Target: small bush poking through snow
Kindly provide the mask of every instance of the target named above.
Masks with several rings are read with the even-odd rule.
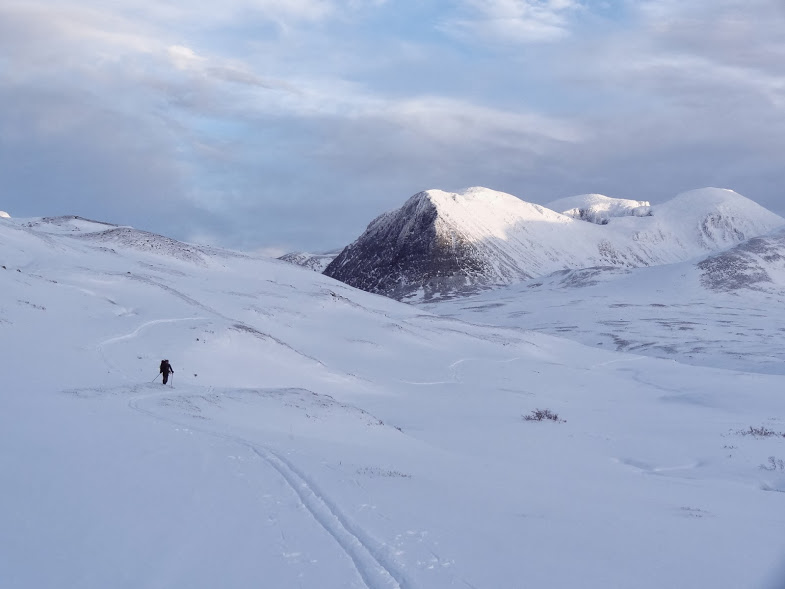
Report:
[[[412,475],[395,470],[390,470],[373,467],[363,467],[356,470],[358,474],[374,477],[408,478],[412,478]]]
[[[528,421],[538,421],[549,420],[557,422],[566,422],[566,420],[560,419],[557,414],[548,409],[540,410],[542,409],[535,409],[528,415],[523,416],[523,420]]]
[[[784,461],[773,456],[768,457],[768,465],[760,465],[760,469],[771,471],[785,471],[785,461]]]
[[[750,426],[748,430],[739,430],[737,433],[741,435],[751,435],[755,437],[785,437],[785,433],[780,432],[776,432],[772,430],[767,429],[764,425],[756,428]]]

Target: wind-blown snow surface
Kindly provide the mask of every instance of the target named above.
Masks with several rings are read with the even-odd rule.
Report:
[[[503,327],[486,327],[431,315],[282,262],[179,244],[138,232],[72,218],[55,221],[0,220],[0,355],[4,362],[0,396],[0,576],[3,588],[246,587],[390,588],[757,587],[772,581],[785,551],[785,474],[776,460],[785,458],[785,437],[737,434],[751,426],[785,432],[784,377],[699,367],[587,347],[547,335]],[[163,356],[174,365],[173,387],[151,382]],[[540,407],[552,409],[566,422],[528,422],[521,417]]]
[[[684,193],[656,207],[592,194],[556,202],[559,207],[578,207],[566,210],[566,214],[523,201],[511,195],[482,188],[472,188],[460,193],[431,190],[413,196],[399,209],[380,216],[325,269],[325,274],[359,288],[401,300],[419,301],[464,295],[489,285],[505,285],[567,269],[606,266],[629,268],[675,263],[726,248],[785,224],[784,219],[731,190],[707,188]]]

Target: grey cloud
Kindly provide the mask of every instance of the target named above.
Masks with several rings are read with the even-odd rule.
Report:
[[[777,154],[785,153],[785,118],[783,114],[785,83],[785,62],[770,57],[781,54],[785,43],[781,36],[783,12],[774,2],[686,3],[656,2],[658,11],[645,11],[633,29],[599,37],[587,35],[558,47],[544,67],[554,66],[566,90],[586,99],[585,110],[578,99],[569,107],[586,127],[586,141],[579,145],[560,145],[551,155],[562,162],[558,176],[548,184],[550,190],[557,188],[572,192],[598,191],[617,196],[658,200],[690,188],[715,185],[736,189],[781,214],[785,214],[782,188],[785,177]],[[544,183],[539,177],[532,186]]]
[[[750,85],[765,84],[772,78],[782,80],[785,70],[785,39],[782,34],[785,24],[785,6],[778,0],[722,0],[684,3],[663,2],[662,11],[649,16],[644,12],[638,41],[626,40],[631,51],[625,56],[632,61],[632,68],[625,68],[624,72],[633,73],[634,66],[639,66],[645,75],[648,63],[670,64],[671,70],[704,79],[712,76],[723,77],[728,85],[740,82]]]
[[[47,46],[0,35],[7,77],[0,87],[0,207],[14,215],[74,213],[137,226],[185,239],[210,239],[233,247],[325,250],[349,243],[379,213],[399,206],[410,195],[427,188],[457,189],[481,184],[540,204],[575,193],[596,192],[657,202],[684,190],[712,184],[732,188],[783,214],[785,175],[778,158],[785,150],[781,97],[782,62],[771,57],[783,49],[776,31],[782,20],[773,3],[754,0],[757,13],[740,14],[739,3],[725,1],[714,10],[709,3],[650,2],[625,29],[583,31],[552,45],[495,47],[468,60],[462,50],[412,41],[397,55],[397,43],[334,37],[329,27],[294,30],[264,40],[244,39],[250,52],[237,59],[209,54],[197,40],[182,40],[174,61],[169,40],[154,23],[130,36],[122,23],[119,36],[63,39]],[[15,23],[40,38],[49,31],[33,18]],[[95,58],[99,48],[107,52],[106,62]],[[750,27],[757,32],[741,43]]]
[[[172,214],[182,203],[183,189],[181,172],[174,156],[174,147],[166,133],[150,120],[128,118],[106,110],[91,107],[89,95],[59,90],[55,92],[25,88],[2,88],[0,92],[0,175],[3,179],[1,203],[18,216],[49,214],[77,214],[102,217],[113,222],[148,225],[152,214]]]

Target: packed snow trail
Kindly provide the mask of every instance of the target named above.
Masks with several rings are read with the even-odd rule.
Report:
[[[108,345],[135,338],[146,328],[154,325],[187,321],[197,321],[207,319],[204,317],[191,317],[189,318],[184,318],[162,319],[148,321],[143,323],[133,331],[127,334],[110,338],[99,343],[97,347],[102,348]]]
[[[298,498],[300,503],[311,515],[316,522],[332,537],[351,560],[357,572],[368,589],[408,589],[412,587],[394,567],[383,554],[385,550],[383,544],[370,539],[365,533],[356,528],[324,494],[302,473],[280,455],[266,447],[237,436],[204,428],[198,427],[161,416],[150,410],[140,407],[139,403],[147,399],[169,396],[186,396],[166,390],[160,393],[152,393],[134,396],[127,404],[132,410],[157,420],[236,443],[249,449],[277,471]]]

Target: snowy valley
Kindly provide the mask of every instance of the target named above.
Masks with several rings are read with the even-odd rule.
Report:
[[[571,203],[572,216],[524,203],[528,214],[544,219],[534,230],[511,212],[491,241],[464,233],[456,238],[481,263],[494,247],[500,264],[477,263],[478,275],[503,288],[471,288],[473,297],[420,298],[408,304],[354,288],[317,272],[260,256],[186,244],[154,234],[75,217],[0,220],[0,355],[4,363],[0,397],[0,485],[6,507],[0,516],[0,577],[8,588],[334,588],[473,589],[607,587],[776,588],[785,580],[785,371],[782,219],[739,196],[705,192],[674,200],[649,217],[646,203],[609,204],[590,194],[594,209]],[[420,195],[411,217],[383,216],[372,224],[379,232],[429,240],[433,211]],[[170,386],[155,378],[161,358],[169,358],[175,370]],[[491,222],[467,204],[462,221]],[[710,221],[694,234],[695,211]],[[517,205],[496,193],[490,197],[518,210]]]

